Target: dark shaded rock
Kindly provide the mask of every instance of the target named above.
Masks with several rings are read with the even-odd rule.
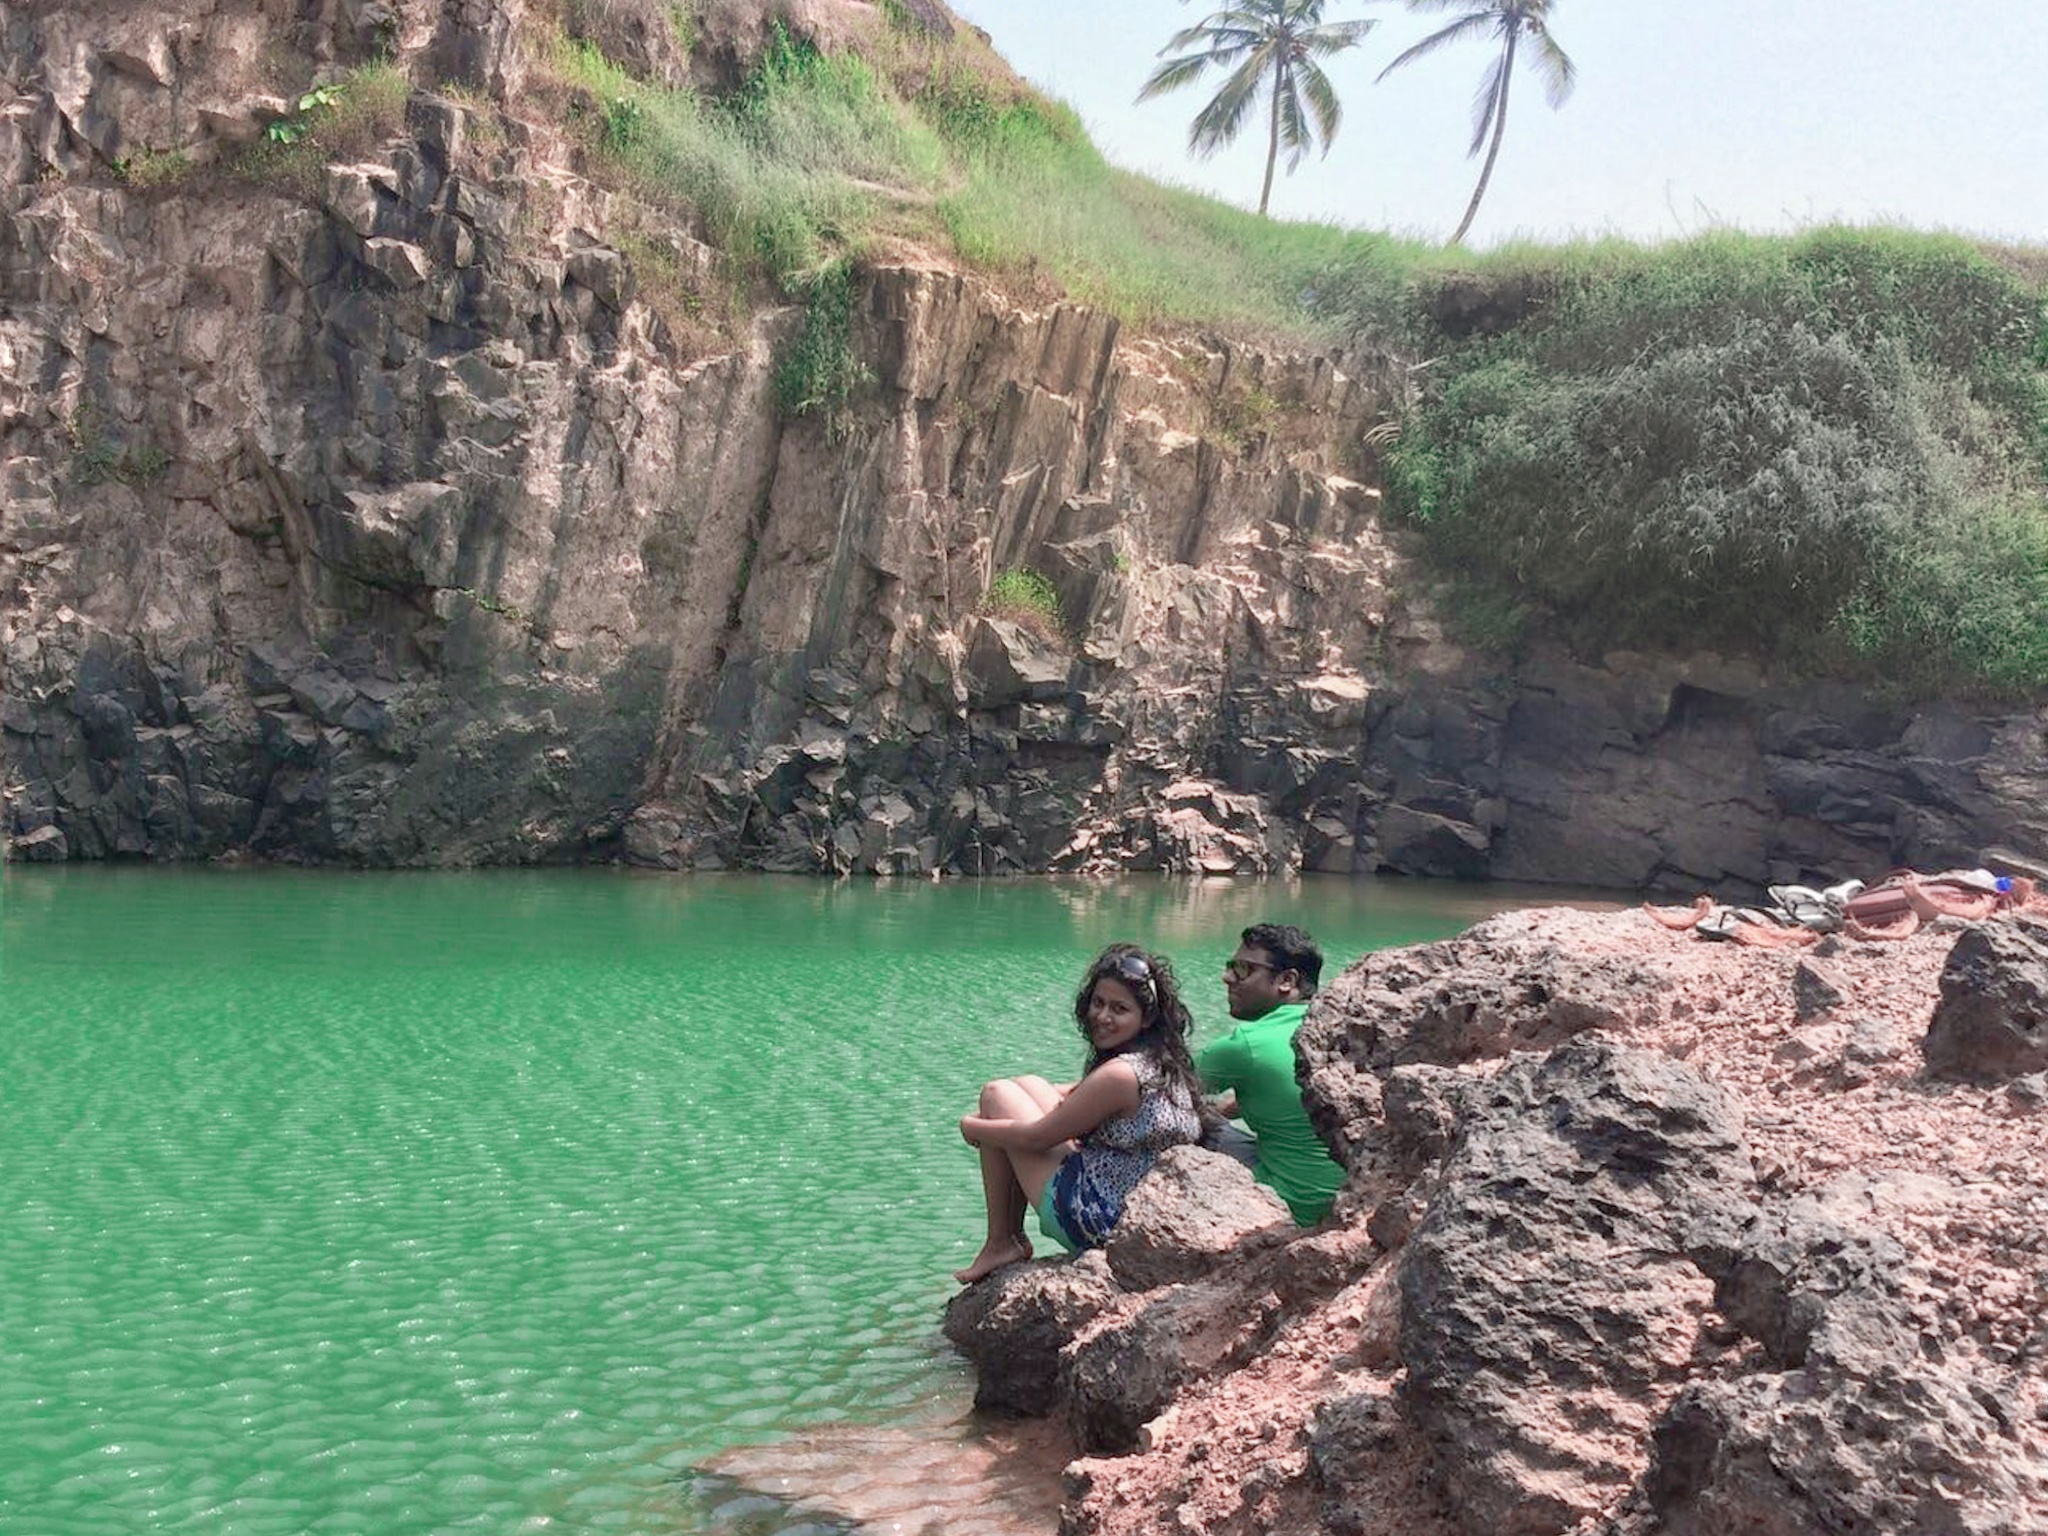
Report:
[[[1938,1076],[1971,1081],[1996,1081],[2048,1070],[2048,927],[2027,921],[1984,923],[1966,930],[1953,946],[1941,978],[1941,998],[1932,1015],[1922,1046],[1928,1070]]]
[[[1190,1384],[1244,1365],[1263,1347],[1283,1303],[1276,1289],[1247,1289],[1239,1275],[1219,1275],[1211,1280],[1162,1288],[1106,1310],[1076,1337],[1060,1359],[1060,1389],[1066,1403],[1069,1429],[1084,1452],[1116,1454],[1137,1448],[1143,1426],[1156,1417]]]
[[[126,757],[133,745],[137,719],[128,704],[112,692],[90,693],[82,691],[74,695],[71,706],[87,745],[95,757],[104,760],[116,760]]]
[[[1383,1080],[1382,1097],[1386,1136],[1383,1145],[1411,1173],[1439,1160],[1449,1149],[1458,1130],[1464,1092],[1471,1083],[1467,1075],[1455,1069],[1422,1064],[1410,1064],[1394,1068]]]
[[[592,292],[600,303],[614,312],[622,312],[632,301],[636,284],[630,264],[622,253],[609,247],[593,245],[571,252],[565,263],[565,277]]]
[[[683,840],[683,821],[678,814],[663,807],[645,806],[636,809],[628,819],[624,831],[621,850],[624,861],[636,867],[674,870],[684,867],[686,850],[679,846]]]
[[[1068,659],[1012,621],[983,616],[975,621],[969,642],[966,662],[971,706],[992,711],[1020,701],[1040,701],[1061,697],[1066,691],[1069,668]]]
[[[2048,1072],[2031,1074],[2017,1079],[2008,1084],[2006,1092],[2008,1100],[2018,1112],[2030,1114],[2039,1113],[2048,1108]]]
[[[1795,967],[1793,974],[1793,992],[1796,1017],[1802,1022],[1809,1021],[1833,1010],[1845,1001],[1845,995],[1824,967],[1802,958]]]
[[[1256,1362],[1269,1347],[1281,1321],[1325,1300],[1356,1280],[1371,1260],[1371,1244],[1361,1233],[1335,1228],[1297,1236],[1282,1206],[1277,1223],[1247,1235],[1226,1261],[1200,1280],[1163,1287],[1121,1300],[1084,1327],[1060,1359],[1060,1390],[1066,1401],[1070,1429],[1081,1448],[1119,1454],[1139,1446],[1142,1428],[1192,1385]]]
[[[672,89],[682,88],[689,83],[689,41],[677,36],[673,10],[653,0],[574,0],[564,8],[565,24],[570,36],[589,43],[630,76]]]
[[[1367,1393],[1326,1399],[1313,1415],[1308,1428],[1308,1454],[1310,1474],[1325,1496],[1323,1519],[1337,1533],[1362,1530],[1362,1522],[1346,1509],[1351,1500],[1380,1484],[1386,1476],[1379,1460],[1397,1441],[1402,1427],[1397,1401],[1385,1394]]]
[[[1289,1211],[1276,1195],[1254,1182],[1248,1169],[1229,1157],[1195,1147],[1168,1149],[1130,1196],[1104,1250],[1113,1275],[1126,1290],[1139,1291],[1192,1280],[1210,1272],[1251,1233],[1291,1223]]]
[[[1110,1276],[1106,1260],[1097,1251],[1070,1261],[1042,1261],[1008,1267],[961,1291],[947,1306],[942,1322],[942,1332],[976,1367],[977,1377],[976,1407],[1042,1416],[1059,1407],[1060,1352],[1084,1326],[1112,1305],[1120,1294]]]
[[[1759,1342],[1772,1362],[1786,1369],[1805,1365],[1816,1342],[1847,1337],[1874,1326],[1888,1331],[1901,1326],[1889,1301],[1891,1289],[1886,1277],[1899,1269],[1905,1259],[1896,1244],[1840,1224],[1830,1212],[1832,1202],[1825,1194],[1801,1198],[1752,1218],[1740,1232],[1737,1248],[1725,1255],[1704,1244],[1695,1249],[1703,1268],[1716,1280],[1715,1304],[1730,1323]]]
[[[1066,1404],[1068,1427],[1078,1448],[1090,1454],[1118,1454],[1137,1448],[1141,1428],[1165,1409],[1183,1387],[1202,1373],[1187,1347],[1198,1340],[1205,1317],[1201,1301],[1184,1288],[1168,1292],[1130,1312],[1121,1312],[1078,1337],[1062,1358],[1059,1387]]]
[[[1518,1060],[1488,1084],[1470,1089],[1458,1144],[1438,1179],[1427,1215],[1402,1251],[1400,1354],[1408,1370],[1404,1400],[1412,1421],[1428,1435],[1459,1521],[1473,1536],[1549,1536],[1607,1507],[1642,1471],[1621,1447],[1648,1429],[1655,1392],[1685,1372],[1707,1283],[1687,1253],[1687,1235],[1696,1225],[1730,1226],[1753,1181],[1735,1113],[1718,1089],[1670,1058],[1591,1038],[1570,1042],[1542,1060]],[[1595,1422],[1612,1433],[1590,1437],[1578,1428]]]
[[[1911,1047],[1910,1033],[1898,1021],[1888,1016],[1879,1016],[1859,1020],[1844,1051],[1844,1060],[1852,1067],[1870,1066],[1899,1058]]]
[[[909,23],[921,31],[942,39],[950,39],[954,34],[954,23],[944,7],[929,0],[899,0],[902,13]]]
[[[1817,1531],[1853,1531],[1892,1536],[1930,1532],[2017,1533],[2025,1529],[2024,1497],[2008,1459],[2023,1454],[1993,1411],[1999,1395],[1957,1373],[1919,1333],[1898,1288],[1906,1257],[1891,1240],[1857,1229],[1862,1212],[1905,1194],[1893,1185],[1911,1174],[1846,1180],[1759,1213],[1725,1253],[1704,1245],[1699,1258],[1716,1279],[1715,1302],[1727,1320],[1763,1346],[1762,1368],[1733,1380],[1696,1382],[1680,1395],[1653,1432],[1653,1462],[1643,1484],[1664,1531],[1683,1536],[1738,1530],[1788,1536]]]
[[[1998,1428],[1975,1400],[1931,1374],[1890,1363],[1866,1378],[1839,1369],[1693,1384],[1680,1394],[1653,1434],[1653,1466],[1644,1484],[1662,1536],[1811,1536],[1820,1532],[1855,1532],[1859,1536],[2021,1536],[2038,1530],[2004,1471],[1982,1453]]]
[[[1464,821],[1398,804],[1387,809],[1377,824],[1379,868],[1404,873],[1445,878],[1482,879],[1488,874],[1490,839],[1486,832]]]
[[[293,699],[304,712],[325,724],[334,725],[342,724],[351,706],[357,701],[358,693],[354,686],[335,672],[321,667],[314,667],[301,672],[291,679],[288,689]]]

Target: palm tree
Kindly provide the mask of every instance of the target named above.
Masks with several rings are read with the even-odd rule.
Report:
[[[1405,0],[1410,11],[1439,12],[1461,8],[1463,15],[1397,56],[1378,77],[1381,81],[1396,69],[1447,44],[1487,33],[1500,39],[1498,53],[1474,101],[1474,133],[1468,156],[1477,155],[1483,143],[1489,145],[1479,181],[1449,245],[1459,244],[1473,222],[1490,179],[1501,143],[1507,118],[1510,88],[1521,39],[1528,37],[1552,109],[1560,107],[1573,90],[1577,69],[1549,32],[1549,18],[1555,0]]]
[[[1235,141],[1261,92],[1270,94],[1269,146],[1258,211],[1266,214],[1277,160],[1283,143],[1288,151],[1288,171],[1296,167],[1319,138],[1326,154],[1342,113],[1334,89],[1317,61],[1355,46],[1376,23],[1370,20],[1323,23],[1324,0],[1243,0],[1176,34],[1159,53],[1180,52],[1159,66],[1145,82],[1136,100],[1141,102],[1191,83],[1212,66],[1230,71],[1216,95],[1198,112],[1191,124],[1188,140],[1190,152],[1205,159]]]

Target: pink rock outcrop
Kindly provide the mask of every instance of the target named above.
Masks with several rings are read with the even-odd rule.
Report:
[[[1651,1536],[1661,1533],[2032,1533],[2048,1527],[2048,1091],[2026,1052],[1980,1028],[1948,1041],[1929,1022],[1974,998],[2024,1024],[2043,997],[2035,951],[2044,931],[2024,919],[1943,920],[1899,944],[1828,939],[1798,957],[1671,932],[1642,914],[1543,910],[1494,918],[1454,940],[1368,956],[1324,990],[1298,1040],[1299,1071],[1315,1118],[1352,1170],[1333,1217],[1317,1232],[1251,1231],[1205,1273],[1154,1287],[1116,1285],[1108,1263],[1027,1265],[989,1283],[1020,1295],[1058,1290],[1066,1268],[1092,1275],[1092,1309],[1059,1346],[1056,1402],[1085,1454],[1067,1468],[1067,1536],[1327,1531],[1345,1536]],[[956,1303],[950,1330],[988,1360],[1002,1353],[1001,1330],[972,1290]],[[1133,1197],[1186,1206],[1186,1168]]]

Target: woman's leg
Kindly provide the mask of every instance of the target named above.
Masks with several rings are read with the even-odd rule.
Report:
[[[983,1145],[978,1149],[986,1209],[986,1235],[983,1247],[967,1267],[955,1272],[956,1280],[967,1285],[1007,1265],[1029,1259],[1033,1249],[1024,1231],[1025,1217],[1069,1148],[1066,1144],[1043,1154]],[[1028,1120],[1040,1118],[1059,1103],[1059,1092],[1043,1078],[1025,1077],[992,1081],[982,1089],[978,1111],[983,1117]]]

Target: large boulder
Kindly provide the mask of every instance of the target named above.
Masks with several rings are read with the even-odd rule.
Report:
[[[1060,1352],[1085,1325],[1108,1308],[1120,1294],[1099,1251],[1071,1261],[1042,1261],[1005,1268],[960,1292],[947,1307],[941,1325],[945,1336],[974,1364],[977,1374],[976,1407],[1036,1416],[1048,1415],[1059,1407]]]
[[[1400,1353],[1407,1369],[1404,1407],[1429,1439],[1456,1517],[1471,1536],[1551,1536],[1607,1509],[1642,1474],[1646,1433],[1684,1378],[1710,1284],[1687,1252],[1700,1231],[1732,1230],[1754,1180],[1737,1115],[1722,1093],[1681,1063],[1590,1037],[1566,1044],[1544,1058],[1519,1058],[1486,1086],[1466,1089],[1459,1138],[1436,1178],[1427,1213],[1402,1252]]]
[[[1928,1070],[1938,1076],[1969,1081],[1992,1081],[2021,1077],[2048,1069],[2048,925],[2023,921],[1982,923],[1967,930],[1957,939],[1941,976],[1941,997],[1929,1021],[1922,1047]]]
[[[1266,1357],[1287,1321],[1351,1285],[1370,1261],[1371,1243],[1360,1234],[1332,1228],[1298,1236],[1282,1205],[1276,1222],[1250,1232],[1202,1277],[1130,1296],[1098,1314],[1065,1349],[1060,1362],[1060,1388],[1074,1441],[1085,1453],[1117,1454],[1138,1448],[1145,1426],[1198,1386]]]
[[[1321,991],[1296,1039],[1298,1069],[1311,1122],[1341,1160],[1355,1167],[1351,1149],[1379,1140],[1382,1125],[1381,1079],[1398,1067],[1418,1063],[1449,1067],[1562,1044],[1592,1029],[1626,1031],[1656,1015],[1669,980],[1635,954],[1588,953],[1531,913],[1511,913],[1483,922],[1456,939],[1369,954]]]
[[[2023,1536],[2038,1531],[2007,1478],[1983,1454],[1999,1427],[1969,1395],[1894,1361],[1867,1378],[1839,1369],[1693,1384],[1684,1391],[1654,1432],[1655,1465],[1646,1485],[1659,1536],[1799,1536],[1852,1531],[1861,1536]]]
[[[967,648],[966,663],[970,702],[976,709],[995,710],[1024,701],[1044,701],[1064,696],[1071,664],[1065,655],[1014,621],[984,615],[974,621]]]
[[[1065,1402],[1068,1426],[1078,1448],[1088,1454],[1119,1453],[1137,1448],[1142,1427],[1168,1407],[1187,1385],[1237,1363],[1253,1345],[1266,1319],[1256,1308],[1247,1309],[1233,1287],[1210,1285],[1179,1285],[1140,1297],[1098,1317],[1066,1350],[1061,1360],[1060,1389]]]
[[[1169,1149],[1131,1194],[1104,1250],[1112,1272],[1121,1287],[1134,1292],[1189,1281],[1215,1270],[1249,1235],[1291,1224],[1290,1212],[1278,1197],[1253,1181],[1250,1171],[1232,1158],[1194,1146]]]

